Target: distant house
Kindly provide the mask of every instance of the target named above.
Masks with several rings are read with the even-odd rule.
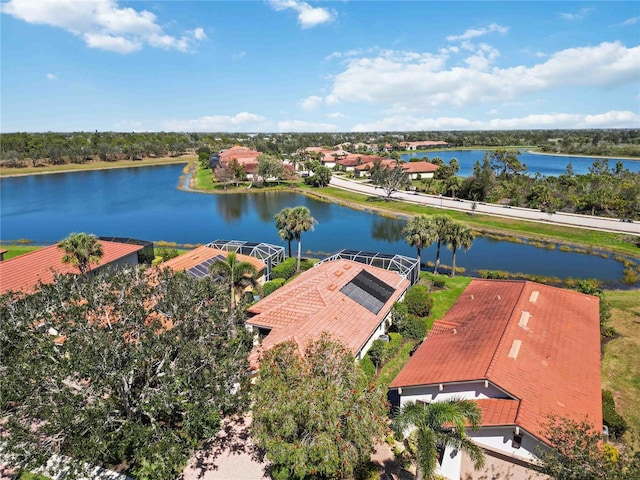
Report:
[[[0,295],[12,291],[18,291],[26,293],[33,293],[40,282],[44,284],[54,283],[54,274],[79,274],[77,267],[62,262],[63,252],[55,244],[0,262]],[[92,274],[108,265],[112,267],[122,267],[151,261],[153,257],[153,243],[129,239],[117,239],[105,240],[101,238],[103,250],[103,256],[97,265],[92,264],[89,274]]]
[[[588,418],[597,432],[602,430],[599,307],[598,297],[526,281],[507,281],[474,279],[442,320],[435,322],[428,336],[389,386],[399,405],[412,401],[429,403],[458,398],[475,400],[482,411],[481,430],[467,432],[471,439],[485,450],[487,455],[510,463],[530,465],[539,449],[545,449],[548,443],[543,426],[550,414],[578,421]],[[449,479],[467,478],[461,475],[461,454],[448,448],[441,457],[439,473]]]
[[[358,360],[363,357],[375,339],[386,332],[388,318],[393,304],[402,298],[411,282],[401,273],[343,258],[337,258],[321,263],[275,291],[249,308],[246,324],[261,339],[250,358],[253,368],[257,368],[261,353],[286,340],[292,340],[298,343],[301,349],[311,340],[326,332],[346,345]],[[418,263],[413,259],[406,259],[411,262]]]
[[[443,141],[416,141],[414,142],[401,142],[400,146],[406,150],[424,150],[436,148],[448,148],[449,144]]]
[[[419,178],[426,179],[433,178],[436,171],[438,170],[439,166],[426,161],[420,162],[408,162],[402,165],[403,170],[409,175],[410,179],[414,180]]]

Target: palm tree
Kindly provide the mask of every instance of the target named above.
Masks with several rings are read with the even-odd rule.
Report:
[[[289,226],[292,208],[285,208],[274,216],[276,223],[276,227],[278,231],[279,237],[288,242],[288,257],[291,258],[292,256],[291,242],[295,238],[292,230]]]
[[[308,208],[303,206],[298,206],[293,208],[291,215],[291,221],[290,225],[294,236],[298,243],[298,248],[296,272],[300,272],[301,254],[301,237],[302,233],[313,230],[314,229],[314,225],[318,223],[313,216],[312,217]]]
[[[454,222],[451,218],[445,215],[434,215],[431,219],[432,228],[437,242],[437,246],[435,263],[434,274],[437,274],[440,263],[440,257],[441,245],[445,240],[447,232],[450,226]]]
[[[424,248],[428,248],[436,239],[435,233],[431,223],[427,216],[421,215],[410,219],[402,231],[402,234],[405,235],[405,241],[411,246],[417,248],[417,257],[420,268],[421,262],[421,250]]]
[[[471,248],[475,235],[466,225],[458,222],[453,222],[447,231],[445,239],[448,248],[452,250],[452,267],[451,276],[455,276],[456,264],[456,251],[460,248],[464,248],[465,251]]]
[[[90,271],[90,265],[99,263],[104,254],[102,245],[96,235],[83,233],[71,233],[70,235],[58,243],[57,247],[65,252],[62,258],[62,263],[70,264],[78,267],[80,274],[84,275]]]
[[[210,272],[214,275],[220,276],[224,281],[228,281],[230,292],[230,313],[237,304],[236,295],[241,295],[248,287],[257,288],[258,284],[257,278],[258,274],[257,270],[250,262],[244,261],[238,261],[236,252],[230,252],[224,261],[222,260],[215,262],[210,265]]]
[[[409,402],[403,405],[395,412],[392,427],[396,433],[403,436],[409,429],[416,429],[410,435],[415,435],[416,445],[416,461],[419,473],[426,479],[434,479],[435,475],[438,448],[450,447],[461,450],[468,454],[474,462],[475,469],[480,468],[484,465],[484,455],[482,449],[470,440],[466,435],[465,426],[470,426],[473,430],[477,430],[481,423],[482,414],[480,409],[476,403],[470,400],[453,399],[448,401],[436,402],[426,405],[414,402]]]

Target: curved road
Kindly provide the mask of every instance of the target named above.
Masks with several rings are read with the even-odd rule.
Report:
[[[477,202],[475,212],[485,214],[539,222],[620,233],[626,233],[640,235],[640,222],[628,223],[616,219],[558,212],[550,215],[539,210],[515,207],[508,207],[492,204]],[[472,206],[474,202],[466,200],[454,200],[450,198],[416,193],[407,191],[399,191],[392,195],[393,199],[445,209],[473,212]],[[332,186],[372,196],[384,196],[385,194],[382,190],[369,184],[343,178],[333,175],[330,184]]]

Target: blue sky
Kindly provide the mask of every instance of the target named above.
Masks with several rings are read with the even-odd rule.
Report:
[[[266,132],[530,129],[571,128],[640,128],[640,2],[601,2],[553,1],[531,2],[409,2],[371,1],[305,2],[297,0],[247,1],[159,1],[129,2],[113,0],[3,0],[0,4],[1,64],[0,131],[189,131]]]

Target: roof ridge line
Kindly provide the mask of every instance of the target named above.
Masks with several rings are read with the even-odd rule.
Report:
[[[514,318],[514,314],[516,310],[521,303],[522,295],[526,286],[526,281],[520,281],[521,289],[518,295],[517,299],[511,312],[505,327],[503,330],[499,340],[496,345],[494,352],[492,354],[491,360],[489,364],[485,373],[485,377],[489,378],[493,367],[497,361],[496,359],[498,351],[504,342],[504,338],[505,338]],[[518,283],[517,281],[513,283]]]

